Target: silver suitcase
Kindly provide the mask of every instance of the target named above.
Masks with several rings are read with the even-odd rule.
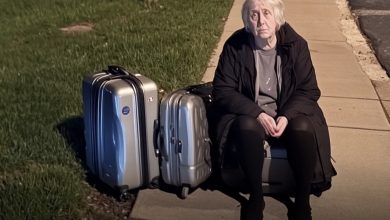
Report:
[[[158,116],[158,92],[156,84],[151,80],[146,77],[139,74],[130,74],[122,68],[114,66],[109,66],[108,71],[85,76],[83,82],[83,100],[86,149],[86,163],[91,172],[108,185],[119,190],[124,194],[127,190],[151,186],[158,180],[159,172],[158,159],[155,152],[153,140],[154,130],[154,123]]]
[[[195,187],[207,180],[211,173],[210,139],[208,133],[208,121],[207,123],[205,104],[201,97],[190,92],[189,89],[181,89],[165,96],[162,100],[160,106],[160,135],[161,171],[162,180],[167,184],[181,187],[180,198],[186,198],[190,189]]]

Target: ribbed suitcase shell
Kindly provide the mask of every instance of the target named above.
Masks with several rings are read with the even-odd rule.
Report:
[[[159,175],[158,159],[155,153],[153,142],[154,122],[158,116],[158,107],[157,86],[153,81],[139,74],[134,75],[133,77],[123,76],[115,76],[106,72],[84,76],[83,85],[84,119],[86,147],[86,163],[90,170],[109,186],[123,190],[133,189],[147,186],[157,179]]]
[[[164,97],[160,105],[160,136],[163,140],[160,147],[161,159],[161,175],[165,183],[176,186],[183,187],[182,197],[186,197],[186,190],[197,186],[204,181],[210,176],[211,172],[210,139],[208,133],[208,126],[205,106],[202,98],[183,89],[184,90],[178,90]]]

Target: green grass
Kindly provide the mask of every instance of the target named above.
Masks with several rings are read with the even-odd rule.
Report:
[[[0,187],[0,219],[81,219],[87,212],[86,200],[90,189],[85,182],[85,171],[82,165],[83,138],[82,133],[82,107],[81,82],[84,74],[100,71],[110,64],[117,64],[137,71],[156,81],[160,88],[168,91],[191,84],[199,82],[204,71],[211,53],[217,42],[223,27],[223,18],[227,16],[233,0],[159,0],[157,5],[147,9],[142,0],[14,0],[0,0]],[[93,31],[86,33],[64,34],[58,28],[81,22],[88,22],[94,25]]]

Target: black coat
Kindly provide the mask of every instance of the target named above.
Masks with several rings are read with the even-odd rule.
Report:
[[[282,84],[280,93],[277,101],[278,111],[278,115],[284,116],[289,120],[301,115],[306,115],[312,120],[315,130],[318,146],[319,155],[316,166],[313,183],[326,183],[330,186],[331,177],[335,175],[335,171],[331,163],[330,142],[328,128],[322,111],[317,102],[320,97],[320,91],[318,87],[314,69],[310,55],[307,42],[291,28],[289,24],[284,24],[277,33],[277,53],[281,56]],[[211,135],[218,147],[223,148],[229,126],[229,121],[238,115],[247,115],[255,118],[263,111],[255,102],[255,91],[256,71],[254,55],[251,47],[250,40],[251,34],[240,28],[226,42],[219,59],[213,82],[213,106],[214,112],[211,120]]]

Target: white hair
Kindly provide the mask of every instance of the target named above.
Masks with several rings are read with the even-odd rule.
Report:
[[[267,4],[272,8],[275,19],[277,25],[276,30],[279,30],[282,25],[287,21],[285,21],[284,12],[284,5],[283,0],[245,0],[241,11],[242,19],[246,28],[249,27],[249,12],[253,4],[258,1],[262,1]]]

